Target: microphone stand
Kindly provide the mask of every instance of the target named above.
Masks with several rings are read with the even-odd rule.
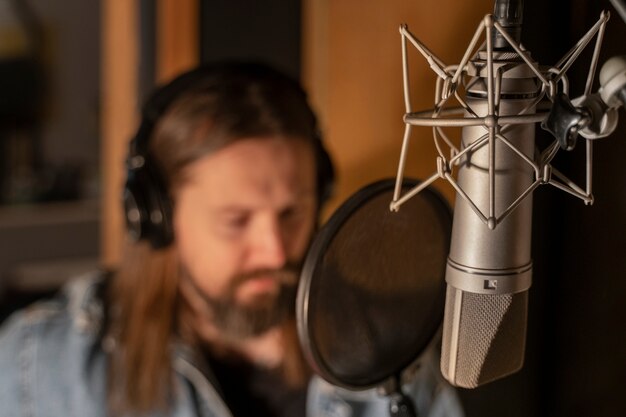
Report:
[[[389,413],[390,417],[418,417],[418,414],[410,397],[405,394],[402,390],[399,376],[394,376],[385,388],[390,401],[389,406]]]
[[[401,392],[397,392],[390,395],[390,402],[389,411],[391,417],[417,417],[417,413],[410,398],[405,394]]]

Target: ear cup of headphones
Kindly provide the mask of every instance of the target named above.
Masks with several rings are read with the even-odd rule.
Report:
[[[123,193],[123,199],[127,230],[129,235],[133,241],[148,240],[153,248],[157,249],[165,247],[173,241],[172,212],[172,205],[164,183],[158,169],[151,160],[148,149],[148,144],[154,127],[158,120],[172,102],[183,92],[190,88],[205,76],[206,71],[201,68],[184,74],[155,90],[145,103],[142,109],[142,120],[135,136],[130,143],[130,155],[127,161],[127,178]]]
[[[128,175],[123,195],[126,223],[129,235],[134,241],[145,240],[149,241],[152,247],[156,249],[169,245],[173,239],[173,232],[171,222],[171,202],[156,169],[142,156],[134,156],[129,159]]]

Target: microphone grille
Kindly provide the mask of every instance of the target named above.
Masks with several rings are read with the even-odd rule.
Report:
[[[444,377],[454,385],[466,388],[473,388],[516,372],[523,366],[527,317],[528,291],[511,294],[480,294],[463,291],[448,285],[447,290],[442,343],[441,371]]]

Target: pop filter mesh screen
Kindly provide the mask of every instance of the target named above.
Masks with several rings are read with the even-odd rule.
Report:
[[[449,207],[436,193],[426,189],[402,205],[398,212],[390,212],[389,207],[393,194],[392,181],[373,184],[360,191],[339,208],[316,238],[306,259],[298,296],[298,325],[301,339],[306,355],[321,376],[333,383],[351,388],[364,388],[375,385],[396,374],[415,360],[436,334],[442,320],[445,301],[445,267],[449,246],[451,219]]]

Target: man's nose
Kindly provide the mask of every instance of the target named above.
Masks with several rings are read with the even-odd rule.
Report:
[[[280,226],[280,222],[276,219],[269,219],[262,224],[256,232],[256,234],[253,238],[253,243],[251,256],[251,260],[255,268],[267,268],[272,269],[284,267],[287,258],[286,251],[285,236]]]

